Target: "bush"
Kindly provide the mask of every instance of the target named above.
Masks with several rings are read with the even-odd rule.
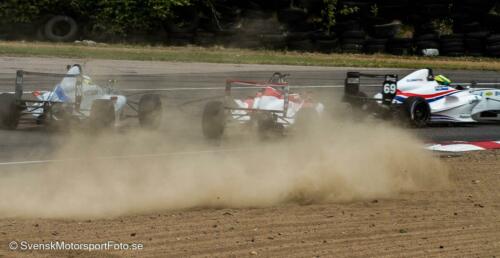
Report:
[[[103,31],[112,34],[125,36],[130,32],[143,31],[147,32],[162,26],[165,20],[173,16],[171,7],[191,4],[189,0],[147,0],[143,1],[139,0],[125,0],[121,1],[109,0],[100,0],[96,6],[96,10],[98,11],[91,15],[92,19],[92,30]]]
[[[172,16],[172,7],[176,6],[189,5],[192,0],[123,0],[119,1],[113,0],[99,0],[95,1],[77,0],[3,0],[0,4],[0,20],[2,24],[31,23],[35,23],[47,16],[54,15],[63,14],[71,16],[81,23],[87,24],[87,31],[100,33],[105,32],[112,35],[126,36],[129,32],[142,31],[148,32],[160,25],[167,19]]]
[[[64,0],[3,0],[0,4],[0,19],[4,24],[13,23],[28,23],[35,22],[47,15],[52,14],[82,15],[84,13],[84,9],[89,7],[89,1],[83,1],[72,0],[68,1]]]

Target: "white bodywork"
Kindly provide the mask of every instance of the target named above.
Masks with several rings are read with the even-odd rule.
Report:
[[[429,76],[429,69],[421,69],[410,74],[401,79],[397,83],[397,92],[393,102],[397,104],[403,103],[409,96],[416,96],[424,98],[429,104],[431,111],[431,122],[465,122],[490,121],[500,121],[500,90],[496,89],[479,89],[475,88],[457,89],[451,86],[447,86],[441,85],[433,79],[428,80]],[[374,97],[381,99],[383,94],[379,93]],[[489,112],[489,117],[484,117],[485,112]]]
[[[471,89],[470,91],[475,94],[481,97],[481,101],[475,106],[472,112],[472,116],[474,120],[481,121],[493,121],[500,122],[500,89]]]
[[[94,100],[99,99],[109,99],[113,101],[116,115],[115,117],[119,118],[126,104],[126,96],[114,94],[110,90],[99,86],[93,83],[90,77],[83,74],[81,92],[82,90],[82,98],[79,112],[78,110],[73,110],[73,115],[79,117],[86,117],[90,116],[90,111]],[[65,103],[70,104],[75,104],[76,77],[66,77],[62,79],[60,83],[56,85],[52,91],[36,92],[36,95],[39,100]],[[68,70],[67,75],[79,75],[81,71],[78,66],[73,66]],[[32,114],[35,116],[39,116],[41,114]]]
[[[285,101],[283,92],[273,87],[269,86],[264,88],[262,92],[257,93],[255,97],[245,99],[245,100],[236,99],[234,100],[238,108],[277,111],[284,111]],[[314,108],[316,112],[320,113],[323,112],[324,108],[323,104],[319,103],[314,103],[314,104],[303,98],[298,93],[292,93],[288,95],[289,100],[288,104],[288,108],[285,116],[278,116],[277,122],[286,126],[294,123],[296,114],[303,108]],[[233,119],[243,122],[250,121],[251,119],[250,113],[253,111],[239,110],[231,110]]]

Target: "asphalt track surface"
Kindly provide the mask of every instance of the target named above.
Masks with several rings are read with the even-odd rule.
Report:
[[[151,92],[156,91],[162,94],[164,107],[171,110],[177,109],[186,117],[199,121],[203,104],[209,99],[216,98],[224,93],[223,89],[226,79],[256,80],[265,81],[275,71],[290,73],[290,85],[312,90],[321,100],[340,101],[343,90],[342,85],[347,71],[357,71],[356,67],[352,69],[342,68],[301,69],[295,70],[289,66],[284,69],[277,65],[273,71],[267,66],[261,70],[256,69],[225,72],[193,73],[137,74],[116,74],[110,75],[100,74],[92,78],[101,86],[109,79],[116,79],[120,89],[136,98],[143,92]],[[38,126],[28,126],[16,131],[0,131],[0,163],[19,159],[20,153],[24,160],[35,160],[45,158],[41,153],[49,153],[51,149],[57,148],[57,134],[51,133]],[[422,129],[408,129],[427,142],[500,140],[500,125],[475,125],[454,125],[434,126]],[[500,73],[484,71],[449,71],[435,70],[435,74],[444,74],[456,82],[500,82]],[[7,92],[13,90],[15,74],[4,72],[0,72],[0,92]],[[26,79],[27,88],[31,87],[40,89],[42,85],[54,85],[57,80],[34,76]],[[192,128],[177,137],[189,137],[202,140],[200,128]],[[403,77],[410,70],[382,69],[365,70],[365,72],[386,73],[396,73]],[[376,87],[364,89],[368,92],[376,92]]]

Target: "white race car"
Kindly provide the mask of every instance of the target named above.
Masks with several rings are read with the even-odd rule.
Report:
[[[348,72],[345,84],[345,96],[344,100],[350,103],[356,108],[371,112],[378,116],[386,118],[396,117],[403,120],[411,125],[419,127],[432,123],[444,122],[451,123],[500,122],[500,90],[492,88],[476,88],[457,85],[453,86],[447,78],[440,75],[434,76],[431,69],[421,69],[411,73],[399,80],[397,75],[384,75],[366,74],[354,72]],[[384,82],[382,86],[382,91],[369,98],[359,90],[361,77],[384,78]]]
[[[65,126],[71,123],[80,123],[88,125],[93,129],[101,129],[115,125],[119,121],[131,117],[124,114],[124,109],[127,105],[136,111],[141,126],[153,128],[158,127],[161,120],[162,106],[159,94],[143,94],[138,103],[127,101],[126,96],[118,94],[110,85],[103,87],[96,85],[89,76],[82,74],[82,69],[80,65],[68,66],[68,72],[64,75],[30,72],[21,70],[17,71],[15,94],[5,93],[0,94],[0,126],[9,129],[15,129],[21,119],[34,120],[39,124]],[[42,77],[64,77],[61,81],[51,90],[25,92],[23,83],[26,75],[34,75]]]
[[[290,92],[290,88],[285,79],[288,75],[275,72],[268,82],[257,82],[234,80],[226,80],[225,98],[224,101],[211,101],[206,104],[203,112],[202,123],[202,127],[204,136],[209,139],[217,139],[221,137],[227,124],[230,122],[250,127],[256,125],[259,135],[265,137],[271,132],[282,134],[291,126],[302,122],[297,120],[305,121],[320,116],[324,109],[323,104],[314,101],[310,95],[306,96]],[[242,99],[233,98],[232,91],[235,88],[250,89],[257,89],[258,91],[255,95]]]

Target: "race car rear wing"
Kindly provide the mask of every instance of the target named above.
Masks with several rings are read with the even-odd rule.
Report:
[[[391,104],[397,93],[398,74],[370,74],[355,72],[347,72],[344,87],[344,95],[346,100],[352,99],[375,100],[382,101],[382,103],[387,105]],[[382,99],[369,98],[360,93],[361,79],[362,77],[371,78],[383,78],[384,80],[381,91],[382,95]]]
[[[75,91],[75,106],[76,110],[79,110],[80,105],[82,98],[82,77],[81,73],[72,75],[73,74],[60,74],[52,73],[32,72],[21,70],[16,70],[15,90],[14,95],[16,100],[24,105],[29,106],[35,103],[41,103],[52,102],[50,101],[41,100],[25,99],[23,98],[24,90],[24,77],[28,75],[60,78],[71,77],[76,78]]]
[[[288,109],[289,105],[289,98],[290,88],[288,83],[282,83],[260,82],[253,81],[231,80],[226,80],[225,95],[225,102],[230,104],[233,99],[232,94],[232,88],[258,89],[264,89],[268,87],[278,88],[283,92],[284,105],[283,110],[264,110],[249,108],[229,107],[231,106],[225,105],[225,109],[252,111],[257,112],[262,111],[287,114]],[[238,85],[240,86],[233,86]]]
[[[241,110],[255,112],[261,112],[282,113],[283,116],[286,116],[289,106],[289,101],[290,88],[288,83],[285,78],[291,75],[287,74],[283,74],[279,72],[275,72],[267,82],[246,81],[242,80],[226,80],[225,95],[225,108],[233,110]],[[232,91],[233,88],[256,89],[264,89],[268,87],[277,88],[281,93],[284,101],[284,105],[283,110],[270,110],[264,109],[244,108],[228,106],[227,104],[233,102]],[[241,86],[232,86],[235,84]]]

